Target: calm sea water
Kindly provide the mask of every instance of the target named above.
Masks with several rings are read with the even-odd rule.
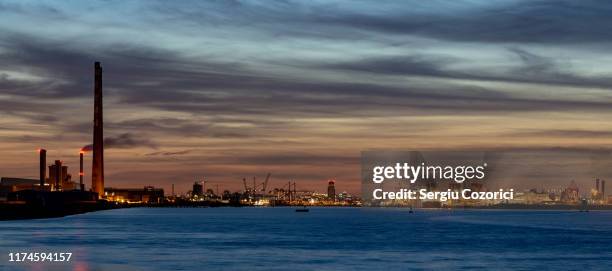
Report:
[[[293,208],[209,208],[191,209],[134,208],[98,212],[55,219],[0,222],[0,270],[260,270],[405,270],[409,269],[560,270],[612,270],[612,211],[593,211],[586,213],[571,211],[523,211],[501,210],[437,211],[418,210],[414,215],[403,209],[314,208],[308,213],[296,213]],[[8,252],[73,252],[71,263],[24,264],[8,262]]]

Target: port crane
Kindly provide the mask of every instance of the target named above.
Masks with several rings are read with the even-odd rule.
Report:
[[[267,188],[271,174],[272,173],[267,173],[265,180],[261,184],[257,184],[256,177],[257,176],[253,176],[253,185],[252,187],[248,187],[247,183],[246,178],[243,178],[243,183],[245,193],[246,192],[251,192],[254,194],[258,193],[256,192],[261,192],[261,194],[266,194],[267,192]]]

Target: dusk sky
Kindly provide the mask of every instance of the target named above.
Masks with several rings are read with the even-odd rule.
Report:
[[[161,186],[168,192],[173,182],[178,192],[186,192],[194,181],[204,178],[224,189],[242,189],[242,177],[262,179],[271,171],[271,187],[279,187],[291,179],[297,182],[298,189],[325,191],[326,179],[335,178],[338,191],[360,192],[360,151],[374,149],[568,149],[574,151],[609,151],[612,146],[612,16],[612,2],[599,1],[86,1],[0,1],[0,176],[37,178],[37,148],[47,148],[49,161],[62,158],[77,178],[79,149],[92,141],[93,95],[93,62],[100,61],[104,69],[105,173],[106,186],[123,187]],[[90,176],[91,164],[89,155],[85,175]]]

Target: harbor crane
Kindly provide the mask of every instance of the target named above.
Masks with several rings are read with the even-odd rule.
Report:
[[[246,192],[250,192],[254,193],[258,192],[262,192],[262,194],[266,194],[267,192],[267,188],[271,174],[272,173],[267,173],[265,180],[260,184],[258,184],[256,180],[256,176],[253,176],[253,186],[249,187],[247,184],[246,178],[243,178],[243,183],[245,193]]]

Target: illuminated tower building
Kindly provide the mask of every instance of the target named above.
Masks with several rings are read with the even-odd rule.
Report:
[[[202,183],[195,182],[193,185],[192,192],[192,196],[202,196],[204,191],[203,192],[203,187]]]
[[[336,199],[335,185],[335,181],[333,180],[329,180],[328,184],[327,195],[329,199],[335,201]]]
[[[103,138],[103,112],[102,89],[102,68],[99,62],[95,62],[94,100],[94,125],[93,146],[92,179],[92,191],[98,193],[98,197],[102,197],[104,193],[104,158],[103,151],[104,153]]]

